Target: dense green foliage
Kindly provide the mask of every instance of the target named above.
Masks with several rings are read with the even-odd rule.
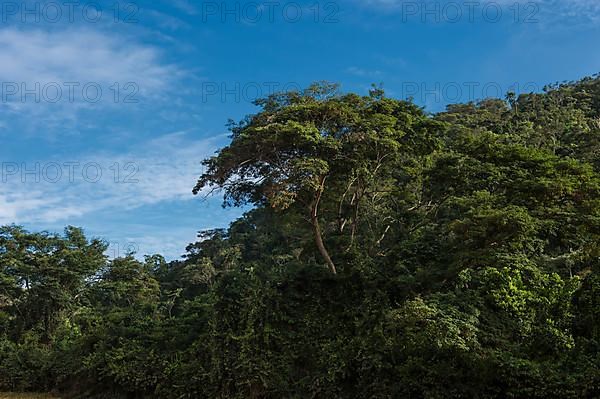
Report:
[[[548,88],[544,92],[449,106],[446,112],[430,116],[410,102],[394,100],[375,88],[368,97],[338,93],[333,85],[317,85],[301,93],[283,93],[257,102],[262,111],[232,126],[232,143],[206,162],[206,170],[193,191],[203,195],[216,190],[224,194],[225,205],[251,205],[253,209],[226,230],[204,231],[182,260],[168,263],[161,257],[105,259],[103,242],[87,240],[79,229],[68,228],[63,236],[31,233],[13,225],[0,229],[0,390],[58,390],[72,396],[190,398],[600,398],[600,78],[591,78]]]

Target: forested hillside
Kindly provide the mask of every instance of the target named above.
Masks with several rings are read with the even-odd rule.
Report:
[[[581,81],[549,87],[544,92],[449,106],[445,112],[432,115],[410,102],[388,98],[376,88],[367,96],[339,93],[334,85],[318,84],[301,93],[284,93],[258,101],[261,111],[231,125],[231,143],[207,161],[194,191],[199,196],[222,195],[226,206],[251,205],[252,209],[227,229],[203,232],[182,260],[168,263],[158,254],[140,262],[132,256],[111,260],[105,258],[106,243],[86,238],[80,229],[68,227],[63,235],[29,232],[14,225],[0,229],[0,391],[58,391],[65,397],[164,398],[600,398],[600,77]]]

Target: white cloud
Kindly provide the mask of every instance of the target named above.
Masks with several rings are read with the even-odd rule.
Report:
[[[190,15],[195,15],[199,12],[198,11],[195,6],[191,0],[170,0],[169,3],[174,7]]]
[[[178,67],[164,61],[162,52],[155,46],[142,43],[123,32],[115,33],[83,26],[69,26],[57,30],[37,28],[18,29],[14,27],[0,28],[0,125],[10,121],[11,129],[31,134],[50,133],[54,135],[69,134],[98,122],[100,118],[91,119],[84,113],[93,111],[96,116],[102,110],[121,111],[125,109],[134,111],[145,103],[159,108],[177,89],[183,74]]]
[[[165,61],[166,55],[162,49],[135,35],[141,30],[132,26],[129,31],[110,29],[100,25],[66,24],[51,26],[18,26],[0,27],[0,84],[25,84],[29,90],[55,82],[61,85],[68,82],[77,82],[80,88],[87,83],[96,83],[103,88],[102,100],[96,103],[84,101],[80,91],[75,93],[75,102],[70,102],[66,90],[58,103],[38,102],[30,95],[24,101],[20,101],[20,92],[8,99],[0,97],[0,140],[18,142],[23,134],[39,138],[41,148],[49,141],[55,145],[46,150],[39,148],[22,156],[30,161],[37,153],[40,160],[14,164],[6,161],[22,159],[18,154],[0,150],[0,224],[20,223],[34,229],[45,228],[53,229],[68,224],[95,226],[94,230],[109,238],[139,243],[141,253],[160,251],[162,243],[173,256],[180,253],[188,240],[193,240],[196,227],[145,226],[129,231],[130,225],[141,220],[127,217],[128,211],[147,206],[140,213],[170,201],[185,201],[197,199],[190,193],[201,171],[200,161],[214,151],[218,139],[196,140],[182,132],[165,135],[152,140],[146,130],[140,135],[139,120],[147,130],[156,131],[156,124],[162,120],[161,112],[166,112],[176,105],[183,113],[187,108],[178,104],[185,75],[178,66]],[[121,97],[131,92],[123,87],[128,82],[136,83],[138,104],[115,103],[111,87],[116,81],[120,84]],[[50,148],[62,149],[60,144],[74,138],[74,155],[52,155]],[[116,143],[108,150],[94,149],[80,150],[89,139],[89,144],[109,148],[105,143]],[[61,178],[54,182],[56,165],[60,166]],[[95,181],[96,166],[103,174]],[[119,142],[134,149],[124,151]],[[85,176],[82,170],[87,164],[89,173]],[[131,140],[140,141],[134,148]],[[99,134],[88,138],[83,134]]]
[[[358,76],[356,77],[371,78],[377,78],[382,75],[382,72],[378,70],[372,70],[353,66],[346,68],[345,72],[351,75]]]
[[[196,141],[188,139],[184,132],[164,135],[141,146],[134,152],[119,154],[94,153],[73,158],[23,164],[2,163],[0,177],[0,224],[17,223],[48,223],[67,222],[74,217],[87,216],[97,211],[112,210],[126,210],[168,201],[177,201],[194,199],[191,190],[201,172],[200,161],[214,152],[217,146],[217,138]]]
[[[13,28],[0,29],[0,80],[4,82],[50,83],[55,82],[77,82],[81,84],[94,82],[105,85],[110,85],[116,82],[134,82],[138,84],[142,93],[151,93],[165,88],[175,76],[177,70],[172,66],[162,64],[159,53],[154,47],[132,43],[125,37],[112,36],[103,32],[86,29],[70,29],[61,31],[27,30],[20,30]]]

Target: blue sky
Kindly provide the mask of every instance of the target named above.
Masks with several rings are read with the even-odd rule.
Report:
[[[391,0],[299,1],[197,1],[179,0],[82,2],[59,1],[1,1],[0,13],[0,224],[19,223],[33,230],[61,231],[65,225],[82,226],[90,236],[102,237],[111,243],[111,254],[122,254],[131,248],[141,253],[162,253],[170,259],[178,258],[200,229],[224,227],[242,210],[220,208],[220,198],[203,200],[190,194],[201,168],[200,161],[227,143],[226,122],[256,111],[251,100],[274,91],[307,87],[311,82],[325,80],[340,83],[343,90],[366,94],[371,83],[382,83],[389,96],[412,99],[432,112],[443,110],[446,103],[474,100],[511,91],[538,91],[547,83],[575,79],[600,72],[600,4],[597,0],[481,1],[409,1]]]

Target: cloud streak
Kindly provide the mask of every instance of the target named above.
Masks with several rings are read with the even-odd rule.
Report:
[[[67,222],[74,217],[86,216],[98,211],[127,210],[169,201],[186,201],[194,198],[190,192],[201,172],[201,160],[213,153],[217,146],[217,138],[202,140],[190,140],[185,133],[179,132],[162,136],[149,142],[133,152],[118,154],[91,154],[73,159],[23,163],[3,163],[0,184],[0,224],[15,223],[48,223]]]
[[[118,82],[137,82],[142,93],[152,93],[164,89],[178,72],[174,66],[163,64],[160,59],[160,53],[153,47],[128,42],[127,40],[98,31],[86,29],[71,29],[55,32],[40,30],[21,30],[13,28],[0,29],[0,79],[5,82],[95,82],[108,85]]]
[[[168,97],[168,93],[175,91],[183,74],[177,67],[164,61],[162,52],[152,45],[141,43],[124,34],[118,35],[85,27],[69,27],[58,30],[47,30],[40,28],[19,29],[14,27],[0,28],[0,124],[5,124],[9,119],[11,126],[33,134],[50,131],[55,134],[68,134],[91,122],[85,115],[86,111],[96,113],[106,110],[121,111],[125,108],[133,110],[143,103],[158,105]]]

